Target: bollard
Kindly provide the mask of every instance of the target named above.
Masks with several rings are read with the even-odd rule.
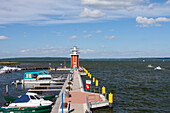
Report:
[[[110,91],[109,98],[109,107],[113,107],[113,95]]]
[[[93,83],[95,83],[95,77],[93,77]]]
[[[89,77],[90,77],[91,80],[91,73]]]
[[[8,85],[6,85],[6,94],[8,97]]]
[[[90,73],[88,73],[88,76],[90,76]]]
[[[96,80],[96,87],[98,87],[98,80]]]
[[[102,94],[105,95],[105,87],[103,85],[102,90]]]

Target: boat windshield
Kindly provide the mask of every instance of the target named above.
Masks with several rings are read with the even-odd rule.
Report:
[[[38,74],[40,75],[48,74],[45,72],[41,72],[41,73]]]
[[[48,77],[44,78],[46,77],[42,78],[39,78],[39,80],[51,80],[51,78],[46,78]]]
[[[42,99],[37,95],[34,95],[34,98],[35,96],[38,100]]]
[[[30,98],[35,100],[36,98],[34,96],[30,95]]]

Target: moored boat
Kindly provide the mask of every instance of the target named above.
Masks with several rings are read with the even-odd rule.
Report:
[[[33,107],[23,107],[9,108],[8,109],[4,108],[0,108],[0,113],[33,113],[31,112],[36,113],[49,113],[51,110],[52,105],[47,105],[49,106],[45,106]]]
[[[47,111],[50,111],[51,107],[53,102],[49,101],[50,100],[45,100],[35,93],[31,93],[29,92],[27,93],[13,101],[13,102],[6,106],[1,107],[0,112],[6,113],[10,112],[8,111],[14,112],[16,111],[18,113],[17,111],[21,112],[22,113],[26,113],[26,111],[33,112],[31,111],[35,111],[40,112],[40,110],[44,110],[47,109]]]
[[[153,70],[161,70],[163,69],[159,66],[158,66]]]
[[[42,70],[44,71],[30,72],[25,72],[24,75],[23,80],[21,80],[21,83],[24,84],[37,84],[35,83],[42,84],[40,83],[45,84],[56,83],[56,81],[54,81],[52,76],[47,72],[49,71]]]
[[[4,96],[4,99],[8,102],[12,102],[20,97],[16,97]],[[56,95],[50,95],[46,96],[39,96],[45,100],[51,100],[56,97],[54,96]]]

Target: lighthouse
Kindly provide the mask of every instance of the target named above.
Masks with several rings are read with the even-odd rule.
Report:
[[[71,56],[71,68],[79,68],[79,58],[78,49],[75,45],[71,50],[72,51]]]

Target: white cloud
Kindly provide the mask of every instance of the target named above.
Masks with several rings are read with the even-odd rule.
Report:
[[[170,22],[170,18],[160,17],[156,19],[155,18],[156,22]]]
[[[0,11],[0,24],[19,23],[23,23],[32,24],[36,23],[41,24],[55,23],[60,23],[61,19],[63,23],[64,22],[70,22],[68,23],[74,22],[73,20],[79,21],[83,21],[81,20],[77,20],[78,18],[78,16],[76,16],[80,13],[80,9],[82,9],[79,4],[81,4],[77,1],[63,0],[25,0],[5,0],[3,1],[1,0]]]
[[[0,25],[2,25],[14,23],[20,23],[34,25],[58,24],[69,23],[77,23],[96,22],[100,21],[101,22],[107,20],[115,20],[121,18],[136,18],[139,14],[144,17],[165,17],[170,16],[170,9],[169,5],[165,5],[165,1],[164,3],[155,4],[153,3],[155,2],[147,2],[150,0],[80,0],[82,1],[76,0],[23,0],[1,0],[0,4]],[[170,0],[166,2],[168,4]],[[100,17],[104,17],[105,18],[100,18]]]
[[[0,28],[7,28],[4,26],[0,26]]]
[[[50,56],[48,55],[53,56],[68,56],[69,54],[69,48],[57,48],[50,46],[44,46],[46,47],[42,47],[31,49],[23,49],[21,50],[17,53],[15,53],[21,56]]]
[[[91,38],[93,36],[90,34],[88,35],[83,36],[86,38]]]
[[[114,36],[106,36],[103,38],[110,40],[114,39],[116,37]]]
[[[96,51],[92,49],[91,49],[82,49],[78,51],[81,51],[79,52],[83,54],[92,53]]]
[[[136,22],[140,24],[139,26],[142,27],[155,26],[160,26],[159,22],[170,22],[170,19],[163,17],[159,17],[155,19],[154,18],[150,18],[138,16],[137,18],[136,16]]]
[[[82,32],[86,33],[88,31],[85,30]]]
[[[134,6],[144,3],[146,3],[149,1],[147,0],[82,0],[81,3],[85,5],[87,5],[94,8],[108,9],[112,10],[119,9],[134,9]]]
[[[20,50],[21,53],[25,53],[29,51],[30,50]]]
[[[9,38],[5,36],[0,36],[0,40],[4,40]]]
[[[93,11],[89,9],[85,8],[84,9],[82,13],[80,13],[80,17],[87,17],[98,18],[106,16],[105,15],[105,13],[104,13],[99,10],[93,10]]]
[[[97,30],[96,33],[101,33],[102,31],[101,30]]]
[[[74,39],[78,37],[74,35],[74,36],[69,37],[69,39]]]
[[[169,0],[165,3],[167,4],[170,4],[170,0]]]
[[[154,5],[153,4],[149,4],[148,8],[151,9],[152,9]]]

